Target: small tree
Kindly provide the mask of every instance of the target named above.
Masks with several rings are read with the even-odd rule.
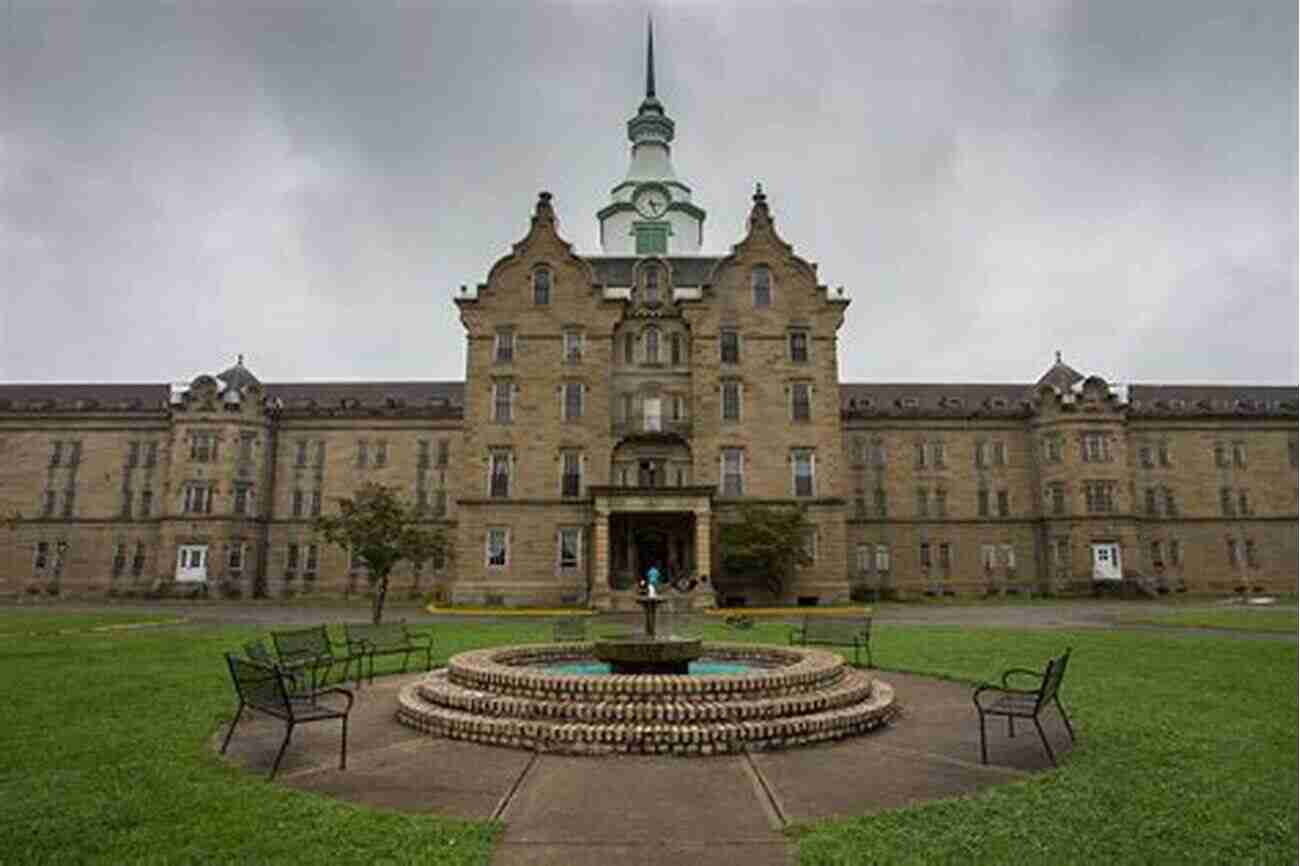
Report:
[[[774,595],[780,596],[788,579],[792,578],[796,568],[813,563],[805,544],[806,533],[814,527],[807,519],[804,508],[795,506],[767,506],[747,505],[742,507],[739,522],[722,524],[720,528],[719,547],[721,563],[728,574],[759,574]]]
[[[449,540],[442,528],[423,525],[420,514],[400,501],[393,489],[378,484],[366,484],[353,497],[339,499],[340,513],[336,516],[322,516],[315,521],[315,529],[327,542],[348,551],[365,564],[374,585],[372,620],[376,625],[381,622],[391,572],[400,561],[417,563],[438,557],[449,558],[451,551]]]

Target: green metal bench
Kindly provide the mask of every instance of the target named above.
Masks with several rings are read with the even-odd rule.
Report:
[[[1063,655],[1049,660],[1042,673],[1022,668],[1012,668],[1003,673],[1000,684],[984,683],[978,686],[972,697],[979,715],[981,756],[983,763],[988,763],[984,716],[1002,716],[1008,718],[1008,736],[1014,737],[1014,718],[1030,718],[1034,722],[1052,765],[1056,765],[1056,758],[1039,720],[1039,714],[1050,702],[1055,704],[1065,724],[1072,743],[1075,738],[1072,726],[1059,698],[1059,689],[1067,668],[1070,652],[1068,648]],[[1038,686],[1033,689],[1019,689],[1010,687],[1009,679],[1014,676],[1038,679]]]
[[[852,647],[854,651],[854,665],[860,664],[860,651],[865,649],[869,667],[874,667],[870,644],[872,618],[868,615],[862,619],[825,616],[805,616],[802,625],[791,630],[788,641],[792,645],[822,645]]]
[[[361,683],[364,656],[351,652],[341,651],[331,642],[326,625],[320,625],[307,628],[271,632],[272,641],[275,646],[279,665],[286,670],[300,669],[310,673],[310,690],[314,691],[326,685],[335,666],[342,665],[343,679],[347,680],[349,669],[354,661],[357,665],[356,683]]]
[[[587,617],[572,616],[560,618],[554,621],[552,638],[556,642],[583,642],[588,639],[587,622]]]
[[[369,660],[369,681],[374,681],[374,656],[403,654],[402,671],[404,674],[411,655],[422,652],[426,658],[426,670],[432,667],[432,637],[427,634],[415,633],[403,623],[345,623],[343,628],[350,653]]]

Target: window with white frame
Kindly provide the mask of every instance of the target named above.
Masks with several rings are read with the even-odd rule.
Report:
[[[1014,573],[1016,570],[1016,557],[1014,545],[1009,544],[1002,544],[1000,550],[1002,563],[1008,573]]]
[[[722,364],[738,364],[740,352],[740,339],[738,331],[731,329],[725,329],[720,332],[720,359]]]
[[[872,549],[870,545],[866,544],[857,544],[856,549],[857,568],[860,574],[870,573],[872,561]]]
[[[721,457],[722,471],[722,495],[737,497],[744,495],[744,482],[743,478],[744,462],[743,450],[738,448],[723,449]]]
[[[562,416],[564,421],[572,421],[580,419],[583,413],[583,396],[584,388],[581,383],[568,382],[563,385]]]
[[[1097,463],[1110,461],[1109,439],[1104,433],[1094,432],[1083,434],[1082,443],[1082,458],[1083,462]]]
[[[489,527],[486,532],[485,551],[486,567],[491,568],[504,568],[508,565],[509,543],[509,529],[501,527]]]
[[[563,338],[564,361],[570,364],[577,363],[582,360],[583,350],[583,336],[581,331],[574,329],[568,329],[564,331]]]
[[[582,536],[582,529],[578,527],[563,527],[558,530],[557,553],[557,564],[559,569],[567,571],[578,570],[581,566]]]
[[[997,561],[997,550],[996,545],[990,544],[981,545],[981,562],[984,570],[987,574],[995,569]]]
[[[512,452],[506,449],[495,449],[490,452],[489,479],[489,496],[495,498],[505,498],[510,497],[512,465],[513,459]]]
[[[493,419],[495,423],[502,424],[511,423],[513,418],[513,403],[514,385],[512,380],[500,380],[493,383]]]
[[[722,421],[737,422],[741,420],[741,398],[742,390],[740,381],[726,380],[721,383],[722,395]]]
[[[684,421],[686,418],[686,404],[685,397],[681,395],[674,395],[672,398],[672,421]]]
[[[185,486],[184,493],[183,512],[194,514],[205,514],[211,512],[213,489],[208,483],[190,483]]]
[[[796,497],[810,497],[815,495],[815,452],[810,449],[797,449],[792,452],[793,492]]]
[[[565,498],[576,498],[581,496],[582,478],[582,453],[577,450],[563,450],[561,454],[561,496]]]
[[[769,307],[772,302],[771,271],[769,267],[765,265],[758,265],[751,268],[751,285],[754,307]]]
[[[889,546],[882,544],[877,544],[875,550],[875,561],[876,571],[881,574],[887,574],[891,569],[891,556]]]
[[[812,387],[810,383],[797,382],[791,384],[791,416],[794,421],[809,421],[811,417],[811,397]]]
[[[515,335],[512,328],[501,328],[496,331],[494,349],[494,359],[496,363],[511,363],[514,358]]]

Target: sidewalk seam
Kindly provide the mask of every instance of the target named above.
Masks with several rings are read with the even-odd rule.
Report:
[[[779,799],[755,762],[749,750],[745,749],[742,753],[752,781],[760,794],[759,798],[768,813],[775,829],[779,831],[785,829],[789,823]]]
[[[498,802],[490,817],[494,821],[501,820],[503,816],[531,769],[537,762],[540,756],[539,752],[534,751],[514,782]]]

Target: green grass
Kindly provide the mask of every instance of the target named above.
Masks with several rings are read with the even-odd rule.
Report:
[[[1300,627],[1300,617],[1295,609],[1235,607],[1228,608],[1183,610],[1164,614],[1137,614],[1122,616],[1121,621],[1125,623],[1199,628],[1288,633],[1296,634]]]
[[[1068,644],[1076,649],[1063,693],[1081,738],[1060,769],[965,798],[796,829],[804,865],[882,863],[1295,863],[1297,855],[1297,649],[1294,642],[1094,630],[1063,632],[878,625],[873,644],[878,662],[887,668],[972,680],[987,679],[1009,666],[1036,665]],[[233,708],[219,654],[266,629],[192,626],[0,639],[0,686],[9,698],[0,727],[0,846],[1,863],[399,863],[480,864],[488,862],[500,826],[365,809],[263,781],[224,764],[211,750],[210,738]],[[438,624],[439,657],[470,648],[547,638],[549,620]],[[785,642],[786,626],[760,621],[744,631],[706,620],[697,629],[708,639]],[[46,616],[45,625],[82,628],[113,618]],[[0,610],[0,633],[18,631],[30,614]]]
[[[73,614],[51,613],[48,609],[26,610],[10,608],[0,614],[0,639],[35,634],[51,634],[63,631],[74,631],[96,629],[106,629],[141,624],[151,624],[175,622],[181,617],[163,614],[133,613],[128,611],[99,613]]]

